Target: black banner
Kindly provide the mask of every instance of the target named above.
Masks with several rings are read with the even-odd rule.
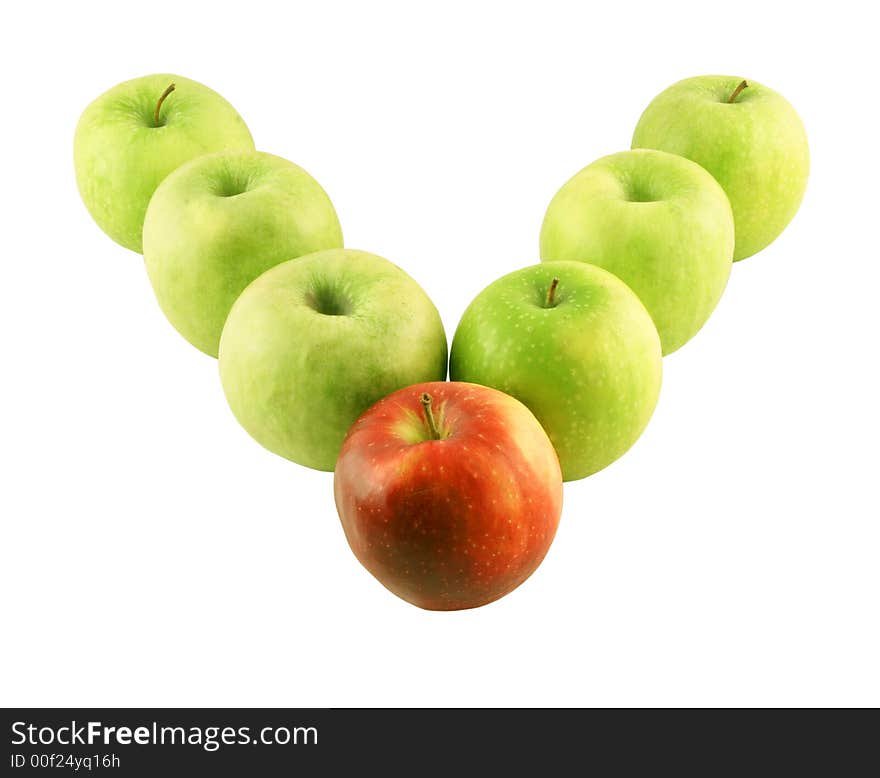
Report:
[[[306,770],[305,775],[333,774],[344,768],[413,776],[448,768],[457,776],[474,774],[477,766],[489,768],[515,767],[515,774],[551,775],[599,769],[600,774],[651,774],[661,769],[712,775],[735,768],[752,774],[788,774],[798,763],[827,774],[854,775],[878,760],[868,750],[876,728],[876,711],[856,717],[837,710],[817,714],[803,711],[671,711],[504,709],[7,709],[0,711],[5,750],[0,773],[13,776],[55,770],[57,775],[156,776],[231,774],[242,776]]]

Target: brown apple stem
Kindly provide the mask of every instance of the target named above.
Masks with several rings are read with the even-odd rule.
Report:
[[[422,393],[420,399],[431,436],[432,439],[438,440],[442,437],[436,425],[436,423],[432,409],[432,399],[430,395],[426,393]]]
[[[729,103],[733,103],[743,90],[749,86],[746,80],[742,80],[737,86],[733,92],[730,96],[727,102]]]
[[[559,284],[559,278],[554,277],[551,282],[546,297],[546,303],[545,307],[549,308],[554,307],[555,303],[555,296],[556,290]]]
[[[176,85],[172,82],[164,91],[159,98],[154,110],[154,127],[158,127],[160,126],[159,122],[160,110],[165,99],[176,89]]]

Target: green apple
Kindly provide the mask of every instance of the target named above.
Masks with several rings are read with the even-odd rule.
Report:
[[[797,212],[805,191],[809,172],[809,150],[805,129],[796,111],[780,94],[759,83],[736,76],[701,76],[683,80],[669,87],[652,101],[642,115],[634,132],[632,147],[665,150],[695,161],[711,173],[725,190],[732,206],[736,230],[735,262],[755,254],[777,238]]]
[[[435,306],[418,284],[401,269],[385,259],[362,251],[340,249],[319,252],[272,268],[250,284],[234,304],[224,328],[220,345],[219,368],[224,392],[234,415],[251,436],[271,451],[300,464],[320,470],[333,471],[346,432],[362,413],[387,394],[415,383],[446,380],[447,344],[442,322]]]
[[[734,224],[730,204],[718,183],[696,163],[665,152],[641,150],[623,152],[603,157],[580,171],[563,186],[550,203],[541,229],[540,248],[543,261],[576,260],[595,264],[617,275],[638,295],[654,320],[665,355],[673,352],[694,336],[714,310],[727,284],[731,268],[734,243]]]
[[[200,83],[173,74],[155,74],[123,82],[98,97],[83,112],[76,128],[74,142],[74,159],[77,184],[86,207],[100,228],[116,242],[138,253],[142,252],[142,229],[148,204],[159,183],[170,173],[185,162],[207,153],[237,149],[252,150],[254,145],[250,132],[241,117],[223,97]]]
[[[191,343],[209,355],[216,356],[223,326],[232,304],[249,283],[271,267],[306,254],[342,246],[343,238],[337,215],[327,194],[305,170],[286,160],[263,152],[245,151],[205,155],[182,166],[163,181],[150,203],[144,225],[144,255],[146,268],[159,304],[171,323]]]
[[[542,424],[554,446],[566,481],[579,479],[601,470],[626,452],[645,429],[657,402],[661,383],[662,363],[660,340],[649,314],[638,298],[620,279],[599,267],[582,262],[560,261],[527,267],[502,277],[483,290],[466,310],[453,339],[450,362],[450,379],[485,385],[512,395],[526,405]]]

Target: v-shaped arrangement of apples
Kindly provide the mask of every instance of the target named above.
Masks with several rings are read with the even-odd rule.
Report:
[[[450,610],[482,606],[514,590],[539,566],[553,539],[562,510],[562,482],[585,478],[612,463],[631,447],[650,420],[660,392],[662,356],[680,348],[698,332],[720,300],[733,263],[763,249],[781,233],[797,211],[806,187],[810,159],[805,131],[797,113],[782,96],[757,82],[727,75],[684,79],[661,93],[645,110],[635,129],[631,149],[598,159],[571,178],[549,203],[540,236],[541,263],[513,271],[479,293],[465,312],[453,339],[447,372],[447,341],[438,311],[422,288],[398,266],[373,254],[345,248],[339,220],[328,195],[307,172],[287,160],[256,150],[250,132],[234,108],[211,88],[176,75],[159,74],[123,82],[87,106],[77,125],[74,146],[76,178],[83,201],[100,228],[124,247],[141,253],[159,304],[173,326],[198,349],[219,359],[220,378],[230,407],[242,426],[268,450],[313,469],[334,471],[335,500],[346,538],[359,561],[392,592],[423,609]]]

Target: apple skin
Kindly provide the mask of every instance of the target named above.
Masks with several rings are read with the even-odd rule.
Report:
[[[362,412],[385,395],[410,384],[446,379],[447,343],[439,312],[419,285],[396,265],[378,256],[348,248],[320,252],[278,265],[254,280],[236,301],[224,328],[220,345],[219,368],[224,392],[234,415],[251,436],[270,450],[301,465],[332,472],[346,432]]]
[[[564,481],[578,480],[602,469],[625,453],[645,429],[658,400],[662,371],[660,340],[650,316],[635,294],[619,278],[600,268],[586,263],[565,261],[529,266],[500,278],[481,292],[465,311],[453,339],[450,362],[450,379],[494,387],[522,401],[543,425],[560,459]],[[553,306],[547,307],[546,296],[554,278],[559,279]]]
[[[83,201],[98,226],[117,243],[138,253],[142,253],[142,229],[148,204],[156,188],[166,176],[185,162],[204,154],[233,149],[253,150],[254,142],[242,118],[224,98],[203,84],[172,74],[155,74],[123,82],[98,97],[83,112],[76,127],[74,141],[74,159],[76,180]],[[154,126],[154,112],[159,98],[172,82],[176,89],[161,103],[160,126]]]
[[[540,236],[540,253],[543,261],[572,260],[588,262],[608,270],[625,282],[639,297],[651,315],[659,333],[664,354],[672,353],[693,337],[709,317],[723,294],[730,274],[734,244],[734,222],[727,196],[712,176],[694,162],[662,151],[639,150],[617,153],[599,159],[580,171],[559,190],[547,209]]]
[[[558,460],[549,439],[530,411],[514,398],[493,389],[466,383],[434,382],[404,388],[379,401],[359,418],[347,435],[335,470],[334,489],[337,509],[350,547],[363,566],[393,593],[412,604],[428,610],[458,610],[486,605],[512,591],[534,572],[547,553],[556,532],[562,508],[562,481]],[[442,438],[432,439],[420,398],[427,393]]]
[[[144,262],[161,309],[176,329],[191,343],[210,356],[217,356],[222,329],[232,304],[249,283],[271,267],[306,254],[342,247],[343,237],[337,215],[327,194],[305,170],[286,160],[260,151],[224,152],[200,157],[179,168],[159,186],[148,208],[144,229]]]
[[[806,188],[809,172],[809,148],[805,129],[796,111],[783,96],[759,83],[746,78],[748,85],[731,104],[727,102],[743,79],[738,76],[709,75],[685,79],[669,87],[652,101],[642,115],[634,131],[632,147],[659,149],[686,157],[701,165],[715,177],[727,194],[732,207],[736,228],[734,262],[751,256],[764,248],[779,236],[797,212]]]

